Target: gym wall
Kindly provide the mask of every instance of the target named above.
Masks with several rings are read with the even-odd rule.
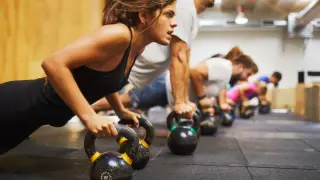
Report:
[[[316,38],[311,39],[305,43],[307,48],[306,48],[304,60],[305,60],[305,65],[304,63],[305,68],[308,71],[319,72],[320,70],[320,34],[317,34]],[[320,76],[305,76],[305,83],[320,83]]]
[[[298,72],[307,67],[307,70],[316,69],[319,71],[320,63],[318,54],[320,45],[320,35],[316,34],[314,38],[308,43],[304,51],[304,40],[301,38],[289,38],[284,30],[257,30],[217,31],[200,31],[198,36],[192,47],[191,58],[191,62],[195,62],[198,60],[202,60],[209,57],[214,54],[219,53],[227,53],[234,45],[238,45],[241,49],[255,60],[259,67],[259,71],[258,75],[264,74],[269,75],[275,70],[280,70],[283,74],[283,79],[278,88],[295,88],[299,78],[297,76]]]
[[[44,76],[44,73],[41,67],[41,61],[55,51],[74,40],[85,33],[90,31],[97,27],[101,24],[101,16],[104,4],[103,0],[16,0],[0,0],[0,27],[1,31],[0,38],[0,82],[23,79],[36,78]]]

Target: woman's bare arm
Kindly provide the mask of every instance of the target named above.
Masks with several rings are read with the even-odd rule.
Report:
[[[118,92],[111,94],[106,96],[106,99],[111,106],[114,110],[116,113],[117,114],[121,113],[122,110],[126,108],[124,107],[123,103],[121,101],[120,97],[118,93]]]
[[[250,88],[246,85],[244,86],[238,85],[240,86],[239,91],[240,98],[241,102],[246,102],[248,100],[246,96],[245,97],[245,92]]]
[[[85,124],[91,119],[95,112],[85,98],[76,83],[70,70],[83,65],[89,65],[95,63],[101,63],[110,57],[124,52],[128,46],[130,41],[130,34],[129,30],[126,26],[119,24],[115,25],[110,25],[102,27],[95,31],[83,37],[59,50],[49,57],[44,60],[41,65],[47,75],[48,79],[56,91],[63,100]],[[111,66],[110,70],[114,68]],[[114,64],[115,67],[118,64]]]

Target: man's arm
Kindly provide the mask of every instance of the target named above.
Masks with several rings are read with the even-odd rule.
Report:
[[[171,47],[171,58],[170,73],[170,77],[172,89],[172,91],[174,99],[174,105],[182,104],[186,103],[185,100],[185,88],[188,88],[188,86],[185,87],[186,83],[188,83],[185,78],[190,76],[189,75],[187,70],[188,66],[189,68],[187,55],[188,49],[188,47],[186,43],[175,36],[172,36]]]
[[[190,54],[191,50],[190,47],[187,51],[187,63],[188,67],[186,69],[185,78],[184,76],[185,85],[184,94],[185,98],[184,102],[187,103],[189,102],[189,93],[188,88],[189,90],[188,86],[189,88],[189,81],[190,69],[189,65],[190,59]]]
[[[209,115],[213,115],[214,114],[213,103],[212,99],[210,99],[206,96],[205,91],[204,82],[206,79],[207,81],[209,76],[208,65],[206,62],[204,62],[194,67],[190,70],[190,77],[192,85],[196,95],[198,98],[198,102],[200,106],[202,112],[207,112],[211,114]]]
[[[190,77],[192,86],[195,92],[197,97],[200,97],[205,96],[204,87],[204,86],[203,82],[208,79],[208,70],[207,65],[206,63],[202,63],[198,65],[192,68],[191,67],[190,73]]]
[[[226,103],[226,93],[227,91],[225,87],[219,94],[219,105],[220,107],[224,104]]]
[[[188,56],[189,46],[192,41],[192,31],[194,24],[193,15],[191,10],[186,8],[180,9],[178,8],[176,12],[176,24],[178,24],[174,31],[172,35],[172,39],[170,44],[171,52],[170,57],[171,61],[170,70],[170,76],[172,91],[174,102],[174,110],[180,117],[191,119],[193,115],[193,107],[190,105],[188,95],[189,66],[188,61]]]

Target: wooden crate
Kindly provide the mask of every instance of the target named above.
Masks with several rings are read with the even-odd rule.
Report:
[[[305,84],[298,84],[296,85],[295,94],[295,108],[294,110],[296,115],[299,116],[304,116],[305,110]]]
[[[315,121],[320,121],[319,104],[320,89],[319,85],[314,85],[308,86],[305,88],[305,101],[304,105],[305,109],[305,113],[304,117],[306,120]]]
[[[290,109],[295,107],[295,88],[284,88],[278,89],[274,89],[273,94],[272,100],[273,98],[272,104],[272,108],[275,109]]]

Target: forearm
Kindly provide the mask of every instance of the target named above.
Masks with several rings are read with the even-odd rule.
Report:
[[[112,108],[116,113],[117,114],[121,112],[121,111],[125,109],[125,108],[122,103],[120,97],[118,93],[116,93],[118,92],[114,93],[110,95],[106,96],[106,98]]]
[[[267,100],[266,97],[266,95],[262,95],[258,96],[258,97],[260,101]]]
[[[95,112],[83,95],[80,90],[74,79],[72,74],[69,68],[59,65],[52,63],[47,63],[45,60],[42,64],[42,68],[43,68],[46,74],[49,81],[57,93],[60,97],[73,112],[78,116],[81,121],[85,124],[89,123],[89,122],[96,113]]]
[[[110,104],[109,103],[105,97],[101,99],[100,100],[93,104],[92,103],[92,108],[96,111],[107,110],[111,110]]]
[[[220,106],[225,103],[226,103],[227,99],[226,101],[226,88],[224,88],[219,94],[219,104]]]
[[[184,76],[184,102],[187,103],[189,102],[189,86],[190,72],[189,65],[187,62],[187,66]]]
[[[201,97],[205,95],[203,83],[204,79],[201,74],[201,73],[196,70],[197,69],[191,69],[190,74],[191,83],[193,88],[195,92],[197,97]]]
[[[245,95],[244,90],[240,88],[239,90],[240,100],[243,102],[247,101],[247,97]]]
[[[185,92],[185,88],[187,89],[189,88],[184,86],[186,85],[185,78],[185,73],[187,66],[186,59],[181,59],[181,57],[175,56],[177,57],[172,57],[171,61],[170,74],[170,78],[173,96],[174,100],[174,104],[180,104],[185,102],[185,97],[186,99]]]
[[[184,93],[185,99],[185,103],[188,103],[189,101],[189,87],[190,71],[189,62],[190,58],[190,54],[191,50],[189,48],[187,51],[186,58],[186,62],[187,60],[186,64],[187,66],[184,79],[185,84],[184,88],[185,86]]]

